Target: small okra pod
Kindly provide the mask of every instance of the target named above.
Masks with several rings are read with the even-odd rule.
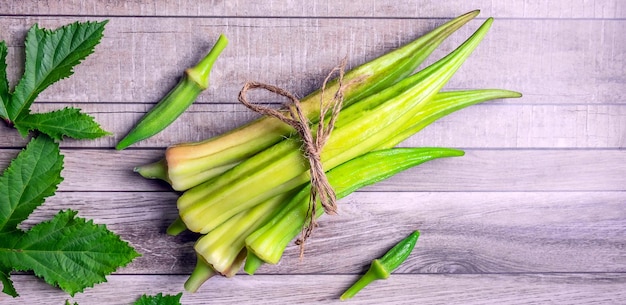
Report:
[[[420,233],[419,231],[415,231],[397,244],[391,249],[381,258],[373,260],[370,267],[367,272],[340,297],[341,300],[345,300],[351,298],[366,286],[375,280],[382,279],[387,279],[391,273],[401,265],[408,257],[414,248]]]
[[[121,150],[133,144],[150,137],[163,130],[178,118],[196,99],[198,95],[208,87],[209,83],[209,75],[213,65],[216,60],[228,43],[228,41],[224,35],[221,34],[214,46],[206,56],[195,66],[186,70],[185,74],[179,83],[147,113],[143,116],[134,128],[117,144],[116,149]]]

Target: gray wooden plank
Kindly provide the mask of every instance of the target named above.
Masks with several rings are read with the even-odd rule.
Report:
[[[606,148],[620,148],[626,146],[626,105],[542,105],[506,104],[499,101],[481,105],[476,105],[443,118],[400,145],[409,147],[430,146],[474,148]],[[199,104],[193,106],[167,129],[155,136],[134,145],[133,148],[162,148],[173,144],[199,141],[213,137],[242,125],[258,117],[255,113],[238,104]],[[112,148],[152,105],[140,104],[85,104],[69,104],[93,115],[102,126],[114,135],[91,141],[77,141],[68,139],[62,142],[62,147],[83,148]],[[23,147],[28,142],[15,131],[0,125],[0,147],[13,148]],[[68,104],[45,104],[41,103],[34,106],[34,112],[50,111],[68,106]]]
[[[490,1],[484,0],[462,1],[422,1],[400,0],[391,2],[376,0],[365,0],[357,2],[344,0],[334,1],[264,1],[260,2],[236,0],[230,1],[160,1],[156,0],[144,1],[82,1],[74,0],[47,2],[28,0],[26,1],[7,1],[0,4],[0,13],[20,15],[83,15],[148,16],[237,16],[264,17],[344,17],[433,18],[450,17],[458,13],[476,9],[480,9],[485,13],[508,18],[593,18],[602,19],[626,17],[626,8],[623,2],[618,0],[594,1],[577,0],[568,2],[558,1],[543,2],[518,0],[512,1]]]
[[[483,8],[480,18],[446,42],[432,57],[439,57],[456,47],[487,15],[497,17],[492,31],[447,88],[498,87],[522,91],[524,98],[472,107],[440,121],[402,146],[447,146],[467,148],[466,157],[431,162],[343,199],[338,217],[324,217],[308,244],[304,262],[298,259],[298,246],[291,245],[279,265],[262,267],[260,275],[211,280],[198,294],[184,296],[183,304],[228,303],[340,303],[335,299],[366,267],[367,263],[415,228],[423,232],[415,252],[390,280],[370,286],[353,302],[367,304],[391,303],[464,304],[626,304],[623,288],[626,280],[626,214],[624,180],[626,174],[624,84],[626,2],[617,0],[595,1],[397,1],[267,1],[260,3],[245,1],[24,1],[0,1],[0,39],[9,41],[9,78],[14,85],[22,69],[24,33],[35,21],[48,28],[79,20],[111,18],[102,43],[70,79],[62,80],[39,98],[38,111],[72,103],[95,115],[115,136],[94,141],[64,141],[66,163],[61,191],[33,214],[26,227],[68,207],[111,228],[145,255],[111,277],[109,282],[74,298],[80,304],[130,304],[142,293],[179,292],[195,261],[191,248],[196,235],[166,236],[162,231],[176,215],[176,194],[162,184],[142,179],[131,172],[133,166],[159,159],[163,147],[173,142],[198,140],[232,128],[253,117],[234,100],[244,81],[252,79],[276,84],[303,96],[318,86],[328,70],[347,54],[352,67],[418,36],[456,15],[475,8]],[[223,31],[232,42],[216,65],[211,86],[184,117],[158,137],[122,153],[110,149],[134,121],[174,85],[183,69],[197,61]],[[61,304],[70,297],[30,275],[13,275],[24,297],[14,300],[0,293],[0,304]],[[26,142],[3,125],[0,129],[0,168],[4,168]]]
[[[509,275],[413,275],[393,274],[386,281],[378,281],[365,288],[354,298],[349,300],[350,304],[453,304],[459,303],[468,304],[619,304],[626,302],[626,295],[623,288],[626,283],[626,275],[611,273],[593,273],[589,274],[531,274]],[[339,304],[338,296],[358,277],[354,275],[332,275],[248,276],[243,275],[228,279],[212,279],[195,294],[184,293],[181,304]],[[82,304],[131,304],[144,293],[154,295],[161,292],[175,294],[181,292],[185,275],[170,275],[150,276],[144,275],[122,276],[110,276],[109,281],[72,298],[29,276],[14,276],[17,287],[23,294],[20,298],[12,299],[4,295],[0,295],[3,304],[61,304],[68,300]]]
[[[236,95],[245,81],[255,80],[277,85],[304,96],[320,85],[324,77],[344,56],[348,56],[350,66],[358,65],[419,36],[444,21],[437,19],[320,19],[190,18],[111,18],[102,41],[94,53],[78,67],[74,76],[55,85],[41,94],[39,100],[46,102],[139,103],[155,103],[174,85],[184,69],[198,61],[222,32],[230,39],[230,44],[215,65],[210,89],[198,99],[198,103],[236,103]],[[521,101],[528,104],[622,104],[626,99],[623,68],[626,59],[622,51],[625,41],[620,31],[625,25],[626,20],[554,19],[504,19],[496,21],[491,32],[483,43],[450,82],[447,88],[501,88],[519,91],[526,95]],[[1,32],[0,39],[8,41],[10,54],[8,58],[10,79],[14,84],[21,70],[24,32],[36,21],[43,27],[55,27],[79,19],[83,20],[92,18],[58,17],[5,17],[0,20],[0,27],[12,30]],[[476,20],[453,36],[432,57],[439,58],[454,48],[478,26],[480,20]]]
[[[465,157],[436,160],[406,171],[367,189],[371,191],[456,191],[460,192],[485,191],[624,191],[625,187],[623,178],[626,174],[626,154],[620,150],[556,150],[494,150],[467,150]],[[120,152],[108,149],[67,149],[61,151],[65,156],[64,182],[59,186],[61,191],[145,191],[168,190],[167,186],[156,181],[147,180],[132,172],[133,167],[162,159],[162,150],[127,150]],[[2,149],[0,153],[0,167],[5,168],[18,151],[14,149]]]
[[[397,271],[401,273],[463,273],[467,274],[543,272],[626,272],[626,192],[357,192],[339,201],[339,215],[320,217],[319,226],[307,243],[304,260],[299,260],[299,247],[293,244],[289,245],[280,264],[261,266],[260,274],[332,274],[360,272],[370,260],[383,254],[398,241],[416,229],[421,231],[421,236],[410,258]],[[178,274],[191,272],[195,263],[193,244],[198,236],[189,232],[173,238],[165,234],[165,229],[177,215],[175,193],[109,192],[60,192],[37,210],[24,225],[25,229],[36,223],[46,220],[62,209],[78,209],[79,215],[103,224],[129,242],[143,255],[118,273],[130,274]]]

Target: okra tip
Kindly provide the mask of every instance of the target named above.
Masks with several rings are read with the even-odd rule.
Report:
[[[416,230],[412,232],[407,238],[412,241],[413,244],[415,244],[418,239],[420,235],[420,231],[418,230]]]
[[[463,16],[472,16],[472,18],[473,18],[480,14],[480,9],[476,9],[471,11],[470,11],[462,15]]]

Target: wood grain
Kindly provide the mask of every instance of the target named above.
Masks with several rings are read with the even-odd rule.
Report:
[[[359,273],[372,258],[381,256],[398,241],[417,228],[422,233],[418,245],[409,259],[397,271],[401,273],[459,273],[463,274],[545,272],[626,272],[626,228],[622,225],[626,214],[625,192],[378,192],[356,192],[339,202],[339,215],[320,218],[320,226],[308,242],[304,261],[299,261],[299,248],[293,244],[288,247],[282,261],[276,266],[263,266],[258,272],[264,274],[322,274]],[[51,198],[30,217],[24,228],[50,218],[58,211],[64,209],[79,210],[79,215],[106,225],[133,245],[143,256],[118,273],[131,274],[168,274],[190,273],[195,263],[193,244],[198,236],[190,233],[172,237],[164,234],[165,229],[177,215],[175,194],[167,192],[63,192]]]
[[[467,150],[465,157],[436,160],[399,174],[390,179],[369,187],[369,191],[454,191],[458,192],[495,191],[625,191],[624,179],[626,175],[626,155],[620,150]],[[129,150],[121,152],[109,150],[70,149],[63,152],[65,159],[64,181],[58,189],[62,191],[158,191],[169,190],[168,186],[158,181],[147,180],[132,172],[133,167],[159,160],[162,156],[162,150]],[[0,150],[0,162],[4,167],[17,154],[17,150]]]
[[[626,155],[620,150],[504,150],[473,150],[469,149],[464,157],[447,159],[435,160],[394,176],[391,180],[381,182],[367,189],[373,191],[565,191],[624,191],[626,186],[623,179],[626,174]],[[120,152],[112,150],[86,149],[68,149],[61,152],[65,155],[64,181],[60,186],[60,191],[160,191],[170,189],[165,185],[157,181],[147,180],[132,172],[133,167],[156,161],[162,158],[163,150],[127,150]],[[4,166],[17,154],[17,150],[0,150],[0,164]]]
[[[467,149],[478,148],[556,149],[573,148],[616,149],[626,145],[626,105],[540,105],[506,104],[501,101],[494,101],[487,104],[473,106],[443,118],[401,144],[401,146],[414,147],[426,146],[459,147]],[[216,136],[247,123],[258,117],[255,113],[238,104],[211,104],[195,104],[168,128],[154,137],[136,144],[132,148],[161,148],[178,143],[199,141]],[[76,141],[69,139],[60,143],[64,148],[87,148],[91,147],[112,148],[152,105],[140,104],[101,104],[81,103],[77,104],[41,103],[34,107],[35,112],[51,111],[71,105],[91,114],[103,127],[114,135],[91,141]],[[23,147],[27,142],[18,133],[4,126],[0,126],[0,134],[7,135],[0,138],[0,147],[9,148]]]
[[[175,85],[185,68],[195,64],[210,48],[221,32],[230,38],[230,43],[213,68],[210,89],[198,99],[198,103],[236,103],[236,96],[246,80],[256,80],[286,88],[299,96],[304,96],[320,86],[327,73],[344,57],[348,57],[349,66],[355,66],[393,49],[423,34],[444,21],[436,19],[315,19],[193,18],[123,18],[111,17],[101,43],[93,54],[78,67],[74,76],[55,85],[40,95],[39,100],[43,102],[138,103],[155,103]],[[525,95],[522,101],[527,104],[623,104],[626,98],[622,85],[626,81],[622,68],[626,62],[620,47],[625,42],[619,32],[626,26],[626,20],[505,19],[496,21],[489,35],[448,84],[446,88],[500,88],[518,91]],[[14,84],[22,68],[23,41],[26,31],[33,23],[52,28],[78,20],[95,19],[70,17],[7,17],[0,19],[0,28],[15,29],[0,36],[9,46],[10,78]],[[439,58],[451,51],[472,33],[482,20],[475,20],[455,34],[432,55],[433,59]]]
[[[137,0],[0,1],[0,39],[8,42],[8,79],[14,86],[23,70],[24,36],[33,23],[52,28],[79,20],[109,20],[101,44],[69,77],[41,93],[33,109],[38,112],[74,105],[93,115],[113,136],[91,141],[62,141],[65,167],[59,191],[32,215],[23,228],[51,217],[60,209],[76,209],[80,216],[105,224],[144,255],[109,277],[109,282],[72,297],[29,274],[13,274],[21,298],[14,299],[0,293],[1,304],[61,304],[68,299],[83,304],[132,304],[141,294],[178,293],[193,267],[195,234],[186,233],[176,237],[165,236],[164,229],[176,216],[176,194],[163,183],[143,179],[132,172],[132,167],[160,159],[167,145],[210,138],[256,117],[237,103],[236,96],[245,81],[255,80],[277,85],[303,97],[318,87],[329,70],[347,54],[351,68],[404,44],[456,16],[473,9],[482,9],[481,15],[442,44],[425,65],[450,52],[490,15],[496,19],[488,36],[449,83],[445,89],[500,88],[523,92],[523,98],[491,102],[462,110],[439,121],[408,140],[401,146],[445,146],[465,149],[466,157],[432,161],[342,199],[338,217],[324,216],[308,245],[304,261],[299,260],[297,246],[290,245],[279,265],[261,267],[258,275],[213,279],[196,294],[184,294],[182,304],[335,304],[340,293],[367,269],[367,264],[415,228],[423,233],[414,252],[389,280],[371,285],[350,302],[358,304],[624,304],[626,280],[626,89],[626,38],[626,2],[618,0],[592,1],[487,1],[339,0],[243,1]],[[121,152],[112,149],[125,132],[176,83],[185,68],[194,64],[207,52],[221,32],[231,41],[213,69],[210,87],[187,112],[161,135]],[[4,124],[0,128],[0,168],[4,168],[27,142]],[[276,98],[259,94],[257,101],[277,105]]]
[[[353,304],[454,304],[620,304],[626,301],[626,295],[623,288],[626,283],[626,276],[621,273],[594,273],[590,274],[526,274],[440,275],[435,274],[415,275],[394,274],[387,280],[373,283],[348,302]],[[250,276],[242,275],[229,279],[212,279],[195,294],[183,294],[182,304],[207,304],[207,300],[216,304],[231,304],[235,302],[250,304],[344,304],[337,299],[343,291],[357,279],[357,275],[286,275],[278,276],[260,275]],[[158,277],[142,275],[110,276],[108,282],[72,298],[28,276],[15,276],[18,288],[26,292],[20,299],[10,299],[0,294],[3,304],[61,304],[67,300],[81,304],[131,304],[144,293],[151,295],[161,292],[178,294],[187,276],[181,275],[169,275]]]
[[[376,0],[364,0],[357,2],[344,0],[321,1],[298,0],[289,2],[274,0],[260,2],[240,0],[223,1],[215,0],[198,2],[193,0],[171,1],[148,0],[138,1],[80,1],[76,0],[50,1],[24,0],[26,1],[9,1],[0,3],[0,13],[7,15],[63,15],[130,16],[157,16],[168,17],[185,16],[204,17],[227,16],[256,17],[316,17],[349,18],[357,16],[361,18],[452,18],[451,12],[462,12],[478,9],[489,15],[494,14],[504,18],[556,18],[560,19],[577,18],[611,19],[626,17],[626,7],[623,2],[618,0],[592,1],[577,0],[565,2],[552,1],[548,2],[523,1],[519,0],[503,1],[472,0],[468,1],[447,1],[443,2],[400,0],[391,2]]]

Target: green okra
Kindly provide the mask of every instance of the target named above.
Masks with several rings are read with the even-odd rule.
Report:
[[[406,134],[413,134],[439,118],[458,110],[468,106],[495,99],[520,97],[519,93],[507,90],[493,89],[482,89],[480,90],[468,90],[444,92],[439,93],[436,98],[430,101],[424,107],[416,116],[416,123],[410,126],[407,126],[401,134],[405,134],[404,136],[396,136],[389,138],[387,142],[382,144],[379,149],[385,149],[393,147],[400,142],[400,139],[406,138]],[[272,233],[264,234],[262,238],[266,240],[263,244],[268,245],[265,250],[257,249],[254,251],[264,251],[264,257],[274,257],[273,260],[277,262],[288,242],[292,240],[299,232],[305,222],[305,218],[308,207],[307,203],[303,201],[299,213],[287,204],[280,213],[273,217],[270,221],[271,225],[267,225],[262,229],[253,232],[259,237],[262,231],[272,228]],[[318,216],[322,216],[321,207],[318,211]],[[277,240],[281,240],[280,244],[272,244]],[[279,251],[280,248],[280,253],[268,254],[274,251]],[[250,242],[254,239],[251,238],[246,241]],[[301,197],[302,201],[306,197]],[[281,218],[288,218],[284,220]]]
[[[341,300],[345,300],[353,297],[362,289],[375,280],[383,279],[387,279],[391,273],[401,265],[408,257],[411,253],[420,235],[419,231],[414,231],[414,232],[391,248],[382,258],[373,260],[370,267],[366,273],[340,297]]]
[[[186,190],[222,173],[226,169],[275,144],[293,132],[293,128],[274,118],[264,117],[219,136],[199,142],[178,144],[170,147],[165,151],[168,179],[175,190]],[[442,25],[431,32],[397,49],[349,71],[344,75],[344,108],[395,83],[409,75],[450,35],[476,16],[480,11],[473,11],[456,18]],[[337,81],[328,83],[323,98],[319,89],[301,100],[304,113],[311,122],[315,123],[319,117],[320,97],[329,102],[338,88]],[[143,172],[139,167],[138,172]]]
[[[370,152],[347,162],[327,172],[327,177],[329,182],[335,190],[338,199],[342,198],[362,187],[373,184],[388,178],[399,172],[437,158],[462,156],[464,152],[460,150],[445,148],[393,148]],[[267,263],[274,264],[278,263],[286,247],[301,231],[307,223],[309,211],[309,201],[310,183],[281,208],[279,212],[261,227],[248,236],[245,241],[249,253],[251,252]],[[323,212],[320,202],[317,202],[317,217],[321,216]]]
[[[219,227],[200,238],[194,247],[199,255],[214,269],[223,274],[233,266],[239,252],[243,247],[242,240],[266,223],[269,216],[276,215],[276,219],[287,218],[292,223],[289,229],[278,223],[272,222],[276,232],[282,234],[289,232],[280,244],[275,247],[284,249],[288,242],[298,234],[304,222],[306,207],[302,208],[300,217],[294,214],[285,214],[291,209],[289,205],[281,204],[281,201],[275,198],[259,205],[249,210],[244,211],[233,217]],[[415,116],[419,118],[417,123],[407,128],[402,133],[414,134],[437,119],[462,108],[482,102],[495,99],[519,97],[519,93],[507,90],[493,89],[483,89],[479,90],[472,90],[441,92],[432,100]],[[244,269],[247,273],[253,274],[264,262],[251,251],[247,251]],[[174,235],[187,228],[179,217],[168,230],[168,234]],[[397,136],[389,139],[387,143],[383,144],[380,148],[391,148],[399,142],[398,138],[406,138],[406,136]],[[266,234],[263,238],[268,239],[275,238],[270,234]],[[363,167],[355,167],[354,171],[363,170]],[[201,285],[197,279],[195,285]],[[357,177],[352,172],[349,176]],[[365,163],[377,165],[368,161]],[[277,255],[283,255],[281,250]],[[271,211],[275,209],[284,211]],[[300,196],[305,197],[303,192]],[[293,197],[287,194],[288,198]],[[336,170],[340,170],[339,166]]]
[[[247,250],[245,242],[252,232],[264,225],[277,214],[293,206],[290,202],[294,200],[299,202],[308,196],[309,187],[295,194],[282,194],[239,214],[234,216],[198,240],[194,247],[198,256],[198,261],[191,280],[185,287],[189,289],[196,289],[203,283],[202,279],[207,278],[202,276],[208,269],[227,276],[240,267],[242,260],[242,251]],[[351,160],[329,172],[329,181],[338,191],[339,198],[344,197],[359,188],[385,179],[400,171],[436,158],[451,157],[464,155],[462,151],[443,148],[395,148],[373,152]],[[251,251],[247,251],[244,270],[251,274],[265,262]],[[291,219],[292,215],[288,213],[285,219]],[[296,229],[302,229],[303,220]],[[282,213],[280,219],[285,217]]]
[[[420,111],[415,116],[416,120],[412,120],[409,124],[406,125],[403,131],[389,138],[386,143],[380,146],[379,149],[388,148],[392,148],[406,139],[420,131],[435,121],[449,114],[472,105],[495,99],[513,98],[517,98],[521,97],[521,93],[513,91],[500,89],[475,89],[473,90],[463,90],[443,92],[438,93],[432,100],[427,101]]]
[[[178,118],[196,99],[198,95],[208,87],[209,83],[209,76],[214,63],[228,43],[227,39],[224,35],[220,35],[216,43],[209,53],[195,66],[186,70],[185,74],[179,83],[147,113],[143,116],[133,129],[116,145],[116,149],[121,150],[140,141],[148,138],[163,130]]]
[[[274,215],[276,211],[281,209],[284,204],[295,193],[285,193],[270,199],[248,210],[241,212],[227,220],[215,229],[200,237],[195,244],[194,248],[198,254],[202,256],[206,262],[212,266],[215,271],[224,274],[231,268],[239,252],[245,248],[245,238],[251,233],[270,219]]]
[[[392,136],[403,130],[403,126],[409,123],[425,102],[433,98],[478,45],[489,29],[493,20],[489,17],[475,33],[458,48],[435,63],[421,71],[378,93],[374,94],[341,112],[332,135],[322,150],[321,159],[327,170],[376,148]],[[177,201],[180,216],[191,231],[202,233],[207,233],[232,216],[278,194],[285,193],[305,184],[310,180],[308,166],[303,160],[300,150],[300,141],[289,138],[251,157],[215,179],[186,191]],[[387,100],[379,97],[386,96],[388,91],[396,91],[399,87],[401,92],[396,96]],[[364,108],[360,103],[373,106]],[[351,117],[359,118],[351,120],[342,120]]]

